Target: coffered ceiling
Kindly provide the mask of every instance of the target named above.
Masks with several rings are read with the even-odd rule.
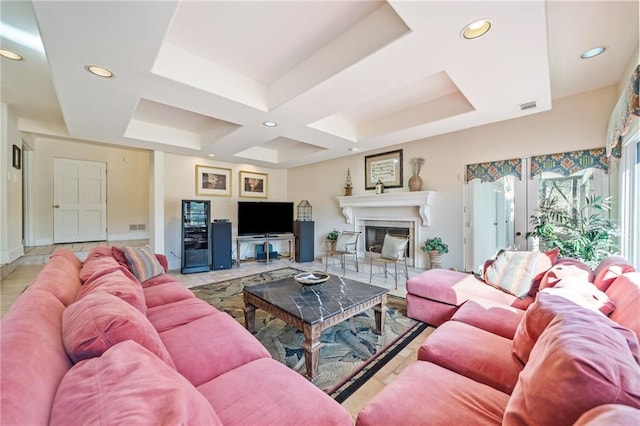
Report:
[[[553,99],[617,84],[638,42],[638,1],[281,1],[2,1],[2,46],[20,52],[26,58],[20,62],[2,58],[2,100],[16,112],[22,132],[165,151],[276,168],[292,167],[387,147],[448,132],[551,110]],[[461,37],[462,28],[479,18],[488,18],[493,26],[485,36],[470,41]],[[86,65],[100,65],[114,72],[114,79],[99,78],[85,71]],[[599,44],[609,47],[605,53],[589,60],[579,59],[582,52]],[[32,46],[14,34],[33,35]],[[535,102],[535,108],[521,110],[521,104]],[[264,127],[265,120],[277,123],[276,127]]]

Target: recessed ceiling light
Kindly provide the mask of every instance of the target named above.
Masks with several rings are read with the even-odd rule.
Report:
[[[581,54],[581,58],[584,59],[588,59],[599,55],[605,52],[606,48],[605,46],[597,46],[586,51]]]
[[[10,50],[6,49],[0,49],[0,56],[6,57],[6,58],[14,60],[19,61],[23,60],[23,57],[19,54]]]
[[[97,76],[106,78],[110,78],[114,77],[114,73],[109,70],[103,67],[94,65],[87,65],[85,68],[87,71]]]
[[[490,29],[492,24],[488,19],[481,19],[476,21],[475,21],[463,28],[461,35],[464,39],[475,39],[482,36],[487,33]]]
[[[276,127],[277,125],[277,123],[273,121],[264,121],[262,124],[267,127]]]
[[[208,154],[208,157],[215,157],[215,154]]]
[[[360,149],[357,147],[350,147],[349,150],[353,152],[356,152]]]

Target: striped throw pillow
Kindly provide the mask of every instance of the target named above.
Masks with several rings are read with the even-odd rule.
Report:
[[[123,250],[128,263],[129,267],[137,279],[141,283],[165,272],[162,266],[155,256],[150,246],[148,244],[140,247],[124,247]]]

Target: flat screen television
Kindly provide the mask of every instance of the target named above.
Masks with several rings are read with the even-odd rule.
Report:
[[[238,201],[238,236],[277,234],[293,233],[294,211],[294,202],[252,202]]]

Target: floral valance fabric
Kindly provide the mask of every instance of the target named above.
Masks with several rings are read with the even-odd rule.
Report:
[[[607,153],[615,156],[619,158],[620,153],[620,149],[615,149],[621,142],[622,137],[626,134],[632,119],[634,115],[640,117],[639,79],[640,77],[640,65],[637,65],[624,92],[622,93],[615,106],[608,123],[607,130],[607,141],[606,145]]]
[[[531,178],[543,172],[552,172],[560,174],[564,176],[568,176],[578,171],[589,168],[594,168],[601,169],[608,173],[608,158],[604,148],[599,149],[585,150],[554,154],[535,156],[531,158],[530,176]]]
[[[521,180],[522,176],[522,163],[521,159],[512,159],[508,160],[504,160],[466,165],[465,180],[467,183],[475,179],[481,179],[481,182],[493,182],[498,180],[507,175],[513,175]]]

